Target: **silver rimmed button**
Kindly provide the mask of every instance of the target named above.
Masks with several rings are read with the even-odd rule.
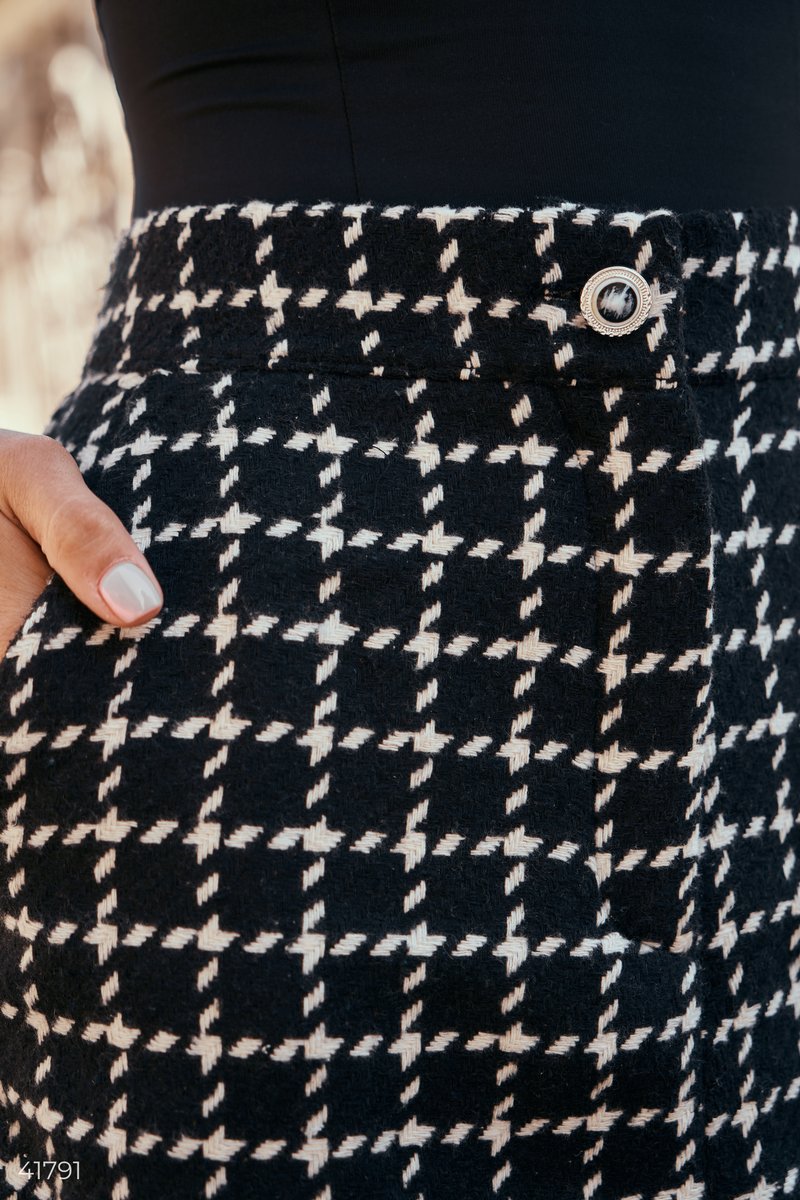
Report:
[[[590,326],[600,333],[612,336],[621,336],[629,333],[640,326],[649,313],[652,302],[652,294],[649,284],[639,272],[624,266],[611,266],[599,270],[586,281],[581,292],[580,303],[581,310]]]

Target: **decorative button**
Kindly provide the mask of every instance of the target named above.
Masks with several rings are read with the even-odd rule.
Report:
[[[581,292],[580,303],[581,310],[590,326],[600,333],[612,336],[620,336],[631,332],[640,326],[647,316],[652,305],[652,294],[649,284],[639,272],[624,266],[611,266],[599,270],[586,281]]]

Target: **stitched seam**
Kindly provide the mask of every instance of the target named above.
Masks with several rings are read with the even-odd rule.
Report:
[[[795,79],[797,83],[796,116],[798,127],[798,132],[800,132],[800,10],[796,4],[792,4],[791,8],[794,15],[795,29],[794,43],[795,49]]]
[[[506,381],[537,383],[544,387],[561,387],[594,389],[613,383],[652,391],[655,387],[652,376],[601,375],[580,379],[547,377],[541,373],[541,365],[535,365],[524,375],[511,370],[496,374],[484,374],[477,370],[465,379],[453,373],[441,374],[424,362],[393,364],[392,370],[383,370],[380,374],[367,370],[343,370],[345,364],[313,358],[294,362],[292,366],[269,365],[265,362],[251,366],[240,364],[236,359],[223,359],[216,364],[210,363],[191,372],[179,371],[173,361],[138,360],[139,366],[130,363],[105,369],[99,366],[90,369],[92,373],[84,387],[112,375],[118,377],[130,373],[149,375],[159,373],[182,379],[198,378],[228,371],[238,374],[287,374],[323,376],[329,375],[372,380],[395,379],[402,381],[423,377],[432,382],[452,382],[457,384]],[[737,382],[732,372],[727,376],[691,377],[693,387],[725,386]],[[798,373],[789,371],[784,374],[751,375],[753,383],[795,381]],[[678,385],[677,381],[662,389],[671,391]]]
[[[347,129],[357,203],[361,201],[361,193],[359,185],[353,136],[348,105],[339,46],[333,16],[330,0],[326,0],[326,7],[336,59],[343,108]]]

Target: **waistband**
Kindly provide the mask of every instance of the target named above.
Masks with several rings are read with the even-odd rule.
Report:
[[[167,208],[134,220],[118,238],[85,370],[91,373],[144,373],[155,370],[189,374],[231,370],[333,371],[410,378],[527,380],[570,386],[645,382],[661,387],[715,383],[726,377],[797,377],[800,360],[800,251],[797,210],[791,206],[742,210],[622,211],[547,197],[534,206],[498,208],[285,201]],[[611,266],[633,267],[650,286],[653,301],[644,323],[622,336],[606,337],[588,324],[579,304],[583,285],[599,269]]]

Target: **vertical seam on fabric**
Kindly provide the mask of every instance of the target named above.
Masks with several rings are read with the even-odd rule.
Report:
[[[687,955],[687,969],[683,977],[683,987],[693,962],[695,970],[693,986],[686,1000],[695,999],[699,1009],[696,1031],[696,1044],[685,1066],[684,1081],[695,1075],[693,1120],[687,1125],[686,1136],[697,1148],[685,1162],[687,1168],[694,1159],[701,1174],[701,1189],[708,1187],[708,1146],[705,1129],[707,1065],[706,1060],[708,1038],[704,1028],[707,1017],[707,985],[703,961],[706,933],[705,911],[703,906],[705,809],[704,798],[710,781],[709,762],[705,761],[693,786],[689,775],[689,787],[699,806],[694,820],[701,844],[696,862],[696,875],[686,888],[685,903],[691,914],[689,926],[693,936]],[[714,734],[713,652],[716,623],[714,616],[714,538],[711,487],[706,463],[704,459],[698,466],[702,479],[701,492],[708,561],[706,613],[711,612],[711,629],[706,631],[706,650],[708,654],[705,678],[696,695],[693,719],[693,745],[706,719],[704,714],[710,714],[710,736]],[[677,308],[679,365],[679,386],[688,419],[693,423],[699,450],[704,446],[704,433],[696,400],[688,355],[686,333],[687,307],[687,284],[684,274],[687,251],[685,230],[679,216],[676,221],[675,248],[680,289]],[[685,820],[686,849],[692,838],[689,822],[694,800],[688,798]],[[690,870],[678,886],[679,898],[684,883],[692,875]],[[706,746],[709,731],[705,730],[701,736]],[[694,1136],[691,1129],[696,1118],[698,1125]],[[686,1037],[693,1037],[691,1027]],[[705,690],[705,700],[699,700]]]
[[[800,135],[800,8],[796,3],[790,2],[790,8],[793,14],[794,28],[794,36],[793,40],[794,46],[795,70],[794,74],[796,86],[796,95],[795,118],[797,125],[797,131]]]
[[[359,185],[353,135],[339,45],[332,9],[331,0],[325,0],[335,55],[343,108],[347,129],[354,183],[356,192],[356,201],[361,201],[361,193]]]

